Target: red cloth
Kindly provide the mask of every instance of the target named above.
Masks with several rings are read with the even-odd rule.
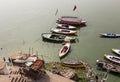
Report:
[[[77,7],[76,8],[76,4],[73,9],[73,11],[75,11]]]

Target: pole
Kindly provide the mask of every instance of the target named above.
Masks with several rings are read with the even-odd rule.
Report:
[[[29,54],[30,56],[30,51],[31,51],[29,46]]]
[[[33,47],[32,49],[32,56],[33,54]]]

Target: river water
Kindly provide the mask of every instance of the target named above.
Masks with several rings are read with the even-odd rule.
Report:
[[[43,42],[41,37],[41,33],[48,32],[50,32],[50,29],[56,27],[55,23],[57,18],[62,16],[64,15],[81,17],[82,19],[87,21],[87,26],[85,27],[81,27],[81,28],[77,30],[77,35],[78,40],[74,43],[71,44],[71,50],[69,54],[63,59],[61,60],[74,59],[78,59],[86,61],[90,64],[97,73],[99,73],[100,72],[96,70],[96,61],[97,59],[104,60],[103,54],[106,53],[116,55],[111,52],[111,48],[120,48],[120,40],[119,38],[115,39],[113,39],[101,38],[99,34],[102,33],[108,32],[113,33],[120,33],[120,22],[119,24],[120,18],[119,19],[120,11],[120,1],[118,0],[0,0],[0,49],[1,47],[0,53],[0,57],[7,57],[14,52],[20,50],[27,52],[29,52],[29,48],[32,54],[33,53],[38,53],[40,57],[42,55],[45,60],[48,61],[60,61],[59,57],[58,56],[58,52],[62,45],[60,44],[45,42]],[[108,77],[108,81],[105,82],[120,82],[120,76],[111,74],[109,74]],[[77,8],[74,12],[73,9],[74,5],[76,4]],[[57,8],[58,10],[57,15],[55,15]]]

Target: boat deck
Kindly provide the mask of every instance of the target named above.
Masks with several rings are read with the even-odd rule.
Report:
[[[76,22],[80,22],[81,20],[81,19],[74,17],[76,18],[69,18],[65,17],[67,18],[61,18],[61,20],[67,21],[71,21],[74,22],[72,21]]]

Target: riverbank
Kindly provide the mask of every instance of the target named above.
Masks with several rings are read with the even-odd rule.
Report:
[[[0,75],[0,82],[75,82],[67,78],[65,78],[56,74],[54,74],[46,70],[45,69],[46,75],[45,73],[42,77],[41,76],[39,80],[35,80],[24,76],[21,76],[18,72],[17,74],[19,67],[15,66],[11,66],[13,67],[8,67],[9,74],[7,75]]]
[[[46,63],[45,65],[45,69],[51,72],[59,75],[70,79],[75,81],[76,82],[90,82],[90,80],[95,82],[97,82],[95,81],[99,79],[96,79],[96,72],[95,74],[94,70],[91,69],[90,65],[87,64],[87,62],[84,62],[85,66],[84,68],[78,68],[74,69],[76,68],[63,67],[60,62],[49,62],[51,63]]]
[[[62,82],[102,82],[100,78],[99,80],[99,77],[88,63],[83,61],[79,61],[82,63],[79,63],[80,65],[75,66],[75,64],[73,64],[72,69],[70,65],[65,65],[65,66],[60,62],[52,62],[46,63],[45,60],[41,60],[37,55],[32,55],[18,51],[19,52],[16,52],[9,57],[7,61],[6,58],[3,58],[2,62],[1,60],[0,75],[0,81],[11,82],[53,82],[58,81],[56,82],[61,82],[61,78],[62,80]],[[21,57],[21,59],[16,59],[16,58]],[[21,62],[20,60],[24,60],[24,62]],[[20,61],[18,63],[18,60]],[[30,61],[32,61],[32,65],[31,62]],[[16,60],[17,60],[17,62],[15,61]],[[71,61],[73,62],[72,59]],[[5,78],[7,79],[2,79]],[[29,65],[30,63],[31,65]],[[25,59],[22,59],[23,58]]]
[[[37,71],[34,69],[33,73],[29,73],[31,72],[33,68],[27,66],[27,67],[22,64],[22,63],[17,64],[13,62],[4,60],[6,61],[1,60],[3,61],[1,63],[4,65],[2,66],[1,67],[1,71],[0,69],[1,73],[3,69],[3,73],[0,74],[0,81],[11,82],[55,82],[55,81],[59,82],[63,81],[61,82],[90,82],[88,81],[92,80],[96,82],[97,78],[96,80],[95,75],[93,71],[93,70],[90,69],[90,65],[88,65],[85,61],[84,63],[85,67],[75,68],[71,68],[62,66],[60,62],[53,62],[45,63],[42,67],[42,68],[37,69]],[[40,72],[39,78],[38,75],[34,75],[34,71],[38,72],[35,74],[39,74]],[[19,56],[21,56],[24,54],[19,54]],[[24,55],[26,55],[25,53]],[[9,65],[8,63],[9,62]],[[3,79],[4,78],[6,79]]]

